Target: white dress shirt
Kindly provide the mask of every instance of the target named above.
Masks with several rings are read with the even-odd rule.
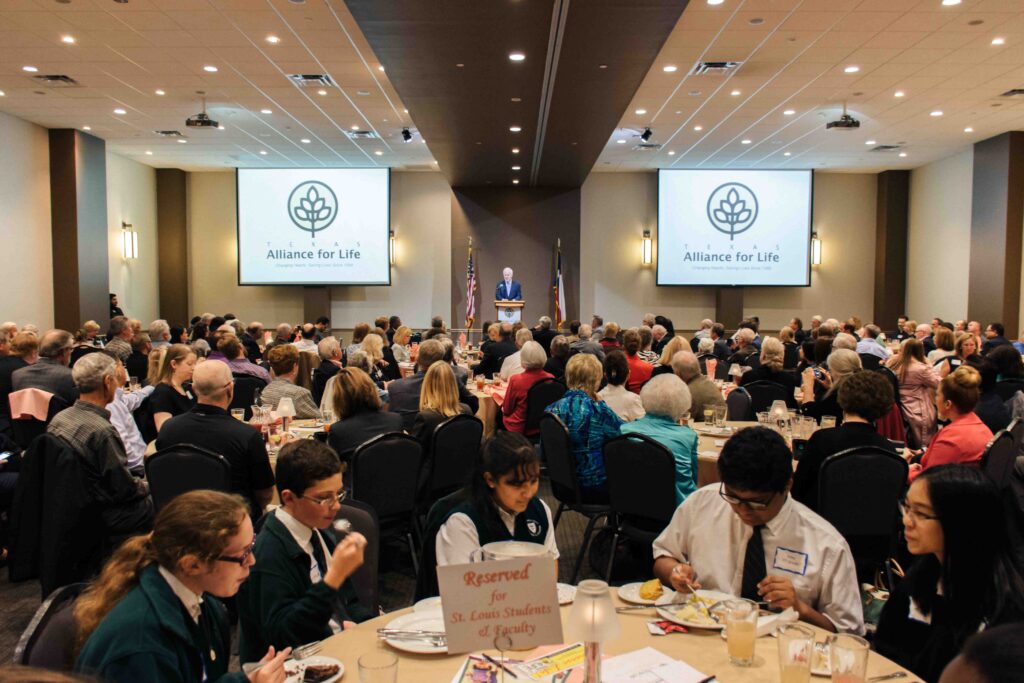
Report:
[[[504,359],[499,373],[502,380],[507,382],[512,375],[518,374],[524,372],[524,369],[521,362],[521,351],[517,351]]]
[[[313,529],[304,524],[285,511],[283,507],[279,507],[274,510],[274,514],[290,533],[298,545],[309,557],[311,561],[310,579],[313,584],[322,581],[322,576],[312,550]],[[328,549],[321,535],[317,532],[316,537],[320,545],[329,568],[332,558],[332,554]],[[334,633],[339,633],[344,629],[333,617],[328,624]]]
[[[609,384],[598,392],[598,396],[624,421],[629,422],[644,417],[645,412],[639,395],[629,391],[622,385],[616,386]]]
[[[798,598],[826,616],[840,632],[864,633],[863,611],[854,562],[847,542],[828,522],[807,507],[787,496],[786,502],[762,532],[768,575],[785,577],[792,582]],[[669,525],[653,543],[653,558],[671,557],[692,565],[701,587],[737,595],[741,593],[744,555],[754,528],[742,522],[719,493],[719,483],[704,487],[693,493],[677,508]]]
[[[202,596],[194,593],[186,586],[172,573],[163,567],[158,565],[158,571],[181,602],[194,622],[198,624],[201,612]]]
[[[435,542],[437,565],[464,564],[471,562],[471,554],[482,547],[481,546],[475,524],[468,515],[460,512],[451,515],[438,532]],[[555,530],[550,509],[544,501],[539,499],[547,516],[548,530],[543,544],[556,560],[559,556],[555,536]],[[515,516],[496,505],[501,520],[511,535],[515,532]]]
[[[311,352],[316,353],[318,349],[317,343],[314,340],[302,338],[292,344],[301,352]]]
[[[110,413],[110,420],[120,436],[127,455],[127,468],[132,471],[143,467],[143,461],[147,445],[143,439],[132,413],[155,391],[155,386],[148,386],[127,394],[119,387],[116,391],[114,400],[105,407]]]

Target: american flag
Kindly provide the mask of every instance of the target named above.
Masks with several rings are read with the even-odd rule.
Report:
[[[557,243],[556,273],[553,286],[554,292],[555,318],[555,324],[556,330],[565,319],[565,309],[566,311],[564,292],[564,285],[562,276],[561,261],[560,238]]]
[[[472,327],[475,320],[475,298],[477,286],[472,251],[472,245],[470,241],[468,256],[467,269],[467,292],[466,315],[466,328],[468,329]]]

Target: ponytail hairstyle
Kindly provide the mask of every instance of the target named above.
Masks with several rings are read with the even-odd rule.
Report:
[[[982,377],[978,370],[966,365],[962,365],[941,380],[942,395],[946,400],[950,401],[959,413],[964,414],[973,411],[980,397],[980,389],[982,382]]]
[[[177,496],[158,513],[151,533],[130,538],[118,548],[104,566],[100,574],[78,599],[74,608],[74,615],[78,628],[78,645],[82,646],[107,615],[138,584],[141,571],[154,562],[173,573],[179,561],[187,555],[196,555],[200,562],[208,563],[213,561],[226,549],[229,539],[237,533],[244,519],[249,513],[248,504],[239,496],[208,490],[196,490]]]
[[[484,443],[468,490],[469,498],[478,515],[484,522],[493,535],[500,535],[503,525],[498,514],[492,489],[488,485],[484,475],[488,473],[495,482],[511,474],[511,485],[518,486],[540,476],[540,461],[535,449],[526,437],[519,433],[504,431],[499,431]]]
[[[190,354],[195,356],[195,352],[188,346],[184,344],[173,344],[169,346],[163,346],[159,349],[160,353],[158,364],[156,380],[153,384],[165,383],[170,385],[174,371],[173,362],[184,362]]]

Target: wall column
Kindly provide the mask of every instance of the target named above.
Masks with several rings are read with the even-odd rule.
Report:
[[[875,261],[873,304],[873,321],[884,330],[890,329],[896,324],[898,316],[905,314],[907,278],[907,254],[909,219],[910,171],[893,170],[879,173],[877,185]]]
[[[330,317],[331,313],[331,305],[330,288],[326,286],[303,286],[303,322],[313,322],[318,318],[322,316]]]
[[[734,329],[743,320],[744,298],[744,287],[719,287],[716,291],[715,320],[721,323],[728,329]]]
[[[189,321],[188,276],[187,206],[186,173],[179,169],[156,169],[157,195],[158,286],[159,290],[159,316],[173,325],[185,325]]]

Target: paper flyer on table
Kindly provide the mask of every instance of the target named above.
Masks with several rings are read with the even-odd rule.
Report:
[[[698,683],[706,679],[707,675],[680,661],[676,660],[653,648],[647,648],[605,659],[602,664],[602,683]]]
[[[516,670],[532,681],[542,681],[549,680],[557,673],[582,665],[584,652],[582,643],[576,643],[516,665]]]

